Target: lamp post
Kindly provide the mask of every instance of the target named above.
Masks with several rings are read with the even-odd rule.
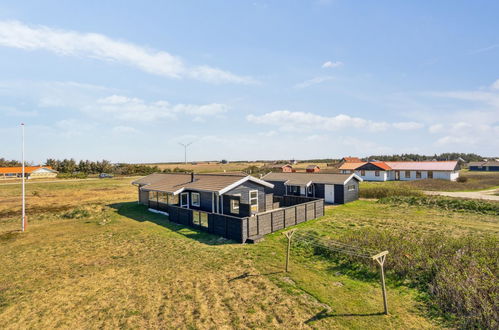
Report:
[[[22,133],[22,232],[24,232],[26,228],[26,224],[25,203],[25,163],[24,146],[25,142],[24,141],[25,137],[24,132],[24,127],[25,127],[24,123],[21,123]]]
[[[180,145],[184,147],[184,163],[187,164],[187,149],[193,142],[188,143],[184,144],[186,143],[181,143],[179,142]]]

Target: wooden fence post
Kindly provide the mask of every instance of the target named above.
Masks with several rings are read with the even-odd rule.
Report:
[[[388,316],[388,311],[387,298],[385,282],[384,269],[384,264],[386,256],[388,253],[388,251],[384,251],[376,255],[372,256],[372,259],[377,261],[380,266],[381,270],[381,278],[382,290],[384,306],[384,314]]]
[[[286,272],[289,272],[289,260],[291,245],[291,239],[296,230],[297,229],[293,229],[284,233],[283,233],[286,237],[288,241],[287,247],[286,260],[285,268]]]

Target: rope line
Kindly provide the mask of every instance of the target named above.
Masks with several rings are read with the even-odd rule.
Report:
[[[365,248],[361,248],[350,245],[344,243],[331,240],[325,241],[319,237],[304,233],[300,232],[295,234],[295,239],[308,245],[332,251],[346,254],[359,257],[366,258],[370,258],[379,252],[372,249]]]

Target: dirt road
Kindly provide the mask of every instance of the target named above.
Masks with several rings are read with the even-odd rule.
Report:
[[[499,201],[499,195],[494,195],[499,193],[499,189],[491,189],[487,190],[468,192],[455,192],[433,191],[424,191],[428,195],[436,195],[452,197],[456,197],[474,199],[490,200],[495,201]]]

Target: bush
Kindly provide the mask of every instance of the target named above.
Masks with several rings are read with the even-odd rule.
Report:
[[[489,202],[478,200],[473,200],[450,198],[435,196],[394,196],[390,197],[382,198],[377,202],[385,204],[405,205],[414,206],[423,206],[441,208],[446,210],[463,211],[486,214],[499,215],[499,203]]]
[[[464,183],[468,181],[468,178],[465,176],[459,176],[456,180],[457,182]]]
[[[62,215],[63,218],[70,219],[76,219],[85,218],[89,216],[91,216],[90,215],[89,211],[82,209],[73,209],[73,210],[66,213]]]
[[[424,235],[409,235],[404,232],[397,232],[370,228],[348,233],[338,239],[342,243],[356,246],[360,246],[378,251],[388,250],[389,254],[385,263],[385,267],[388,277],[398,281],[407,281],[429,295],[428,303],[444,314],[453,314],[460,328],[497,328],[499,324],[499,316],[496,309],[498,292],[499,259],[498,238],[493,236],[477,237],[472,235],[458,238],[448,237],[440,233]],[[371,279],[377,277],[377,264],[370,259],[353,257],[309,244],[314,253],[340,262],[347,261],[346,267],[352,268],[361,275],[371,274]],[[308,246],[303,243],[302,248]],[[298,241],[296,247],[300,246]]]
[[[57,178],[67,179],[72,178],[84,179],[88,177],[89,176],[85,173],[80,172],[78,173],[59,173],[57,174]]]
[[[362,198],[382,198],[394,196],[423,196],[422,191],[408,187],[404,186],[387,185],[379,184],[374,184],[376,185],[361,186],[359,190],[359,196]]]

